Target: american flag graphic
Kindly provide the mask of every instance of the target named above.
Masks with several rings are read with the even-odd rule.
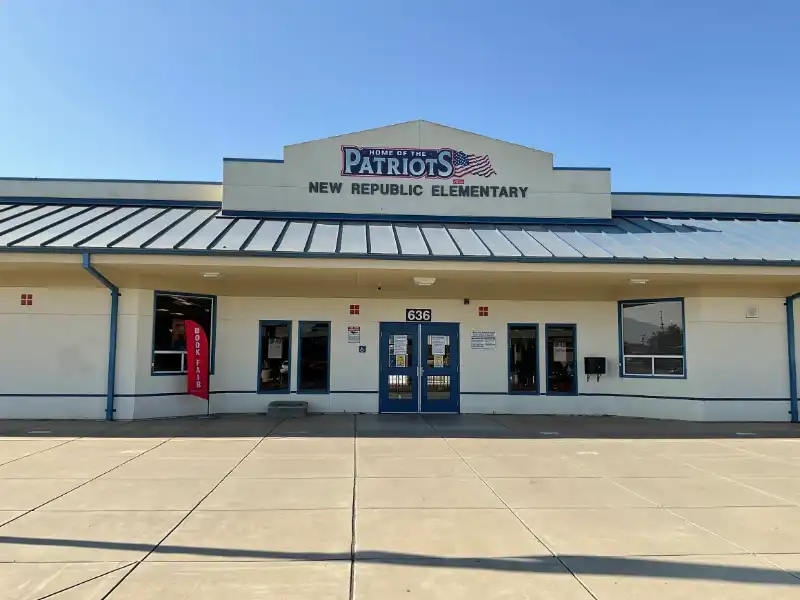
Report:
[[[468,175],[475,175],[485,177],[489,177],[496,174],[488,155],[482,155],[468,154],[461,151],[456,151],[454,158],[454,177],[462,177]]]

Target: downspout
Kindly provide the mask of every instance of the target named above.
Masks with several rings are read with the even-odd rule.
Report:
[[[795,331],[794,304],[795,299],[800,298],[800,292],[786,298],[787,330],[789,367],[790,405],[791,422],[796,423],[800,422],[798,412],[798,398],[797,361]]]
[[[118,287],[113,284],[97,270],[91,263],[91,257],[89,253],[83,253],[83,268],[93,277],[97,280],[110,291],[111,298],[110,319],[109,350],[107,376],[106,407],[106,421],[114,421],[114,403],[116,360],[118,325],[119,299],[120,293]]]

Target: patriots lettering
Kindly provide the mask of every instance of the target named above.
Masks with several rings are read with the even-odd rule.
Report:
[[[453,161],[454,151],[448,148],[436,149],[371,148],[363,148],[351,146],[342,146],[342,176],[388,177],[433,178],[444,179],[452,177],[454,170]]]
[[[341,176],[346,177],[369,178],[429,179],[450,180],[453,185],[435,184],[428,187],[413,183],[359,183],[345,184],[335,181],[308,181],[308,194],[345,194],[365,196],[420,196],[427,195],[439,197],[498,198],[527,198],[528,187],[492,185],[470,185],[470,178],[490,178],[498,174],[489,155],[471,153],[465,150],[449,148],[420,148],[364,147],[342,145],[341,150]]]

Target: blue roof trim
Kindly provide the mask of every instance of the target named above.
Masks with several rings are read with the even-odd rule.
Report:
[[[606,167],[556,167],[552,167],[553,170],[576,171],[603,171],[610,172],[612,168]]]
[[[441,223],[509,225],[528,224],[587,225],[609,226],[613,224],[612,218],[605,219],[587,218],[548,218],[459,216],[435,215],[415,215],[366,213],[362,214],[341,213],[267,211],[226,210],[222,209],[220,216],[234,218],[268,219],[281,220],[318,220],[348,222],[430,223],[434,224]]]
[[[37,181],[46,182],[68,182],[114,183],[133,183],[156,184],[173,184],[196,185],[213,185],[218,186],[222,184],[222,181],[164,180],[132,179],[104,179],[82,178],[58,178],[36,177],[0,177],[0,181],[26,181],[33,182]]]
[[[701,193],[680,193],[658,192],[616,192],[612,191],[611,196],[659,196],[694,197],[743,198],[757,198],[778,199],[782,198],[800,200],[800,196],[780,195],[737,194]]]
[[[246,158],[224,157],[222,162],[244,162],[263,163],[267,163],[280,164],[284,163],[284,159],[262,159]]]
[[[147,199],[105,198],[76,198],[54,197],[22,197],[0,196],[0,203],[10,203],[18,205],[39,205],[92,206],[122,206],[188,208],[206,208],[219,209],[222,205],[222,201],[182,200]]]
[[[697,219],[742,219],[764,221],[800,221],[800,213],[767,213],[745,212],[715,212],[669,211],[647,210],[627,210],[612,210],[612,217],[625,218],[629,217],[652,218]]]
[[[87,246],[78,248],[72,247],[11,247],[0,247],[0,252],[23,253],[83,254],[90,251],[93,255],[110,254],[138,255],[142,254],[161,255],[210,256],[273,258],[338,259],[350,259],[354,258],[379,261],[389,260],[410,262],[419,261],[436,261],[447,262],[452,261],[498,263],[539,263],[586,264],[645,264],[668,265],[743,266],[767,266],[796,267],[800,266],[800,260],[775,261],[771,260],[709,259],[679,259],[673,258],[655,259],[610,257],[606,258],[491,256],[463,256],[448,255],[436,256],[414,255],[402,255],[347,253],[265,252],[239,251],[234,254],[228,251],[216,250],[190,250],[172,249],[166,250],[99,248]]]

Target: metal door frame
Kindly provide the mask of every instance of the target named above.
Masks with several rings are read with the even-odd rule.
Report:
[[[379,405],[378,410],[380,414],[460,414],[460,323],[452,322],[430,322],[420,323],[401,321],[403,322],[379,322]],[[435,412],[422,410],[422,388],[426,374],[426,370],[423,364],[423,346],[427,350],[427,339],[423,340],[423,328],[435,328],[440,325],[455,329],[455,340],[451,340],[451,356],[455,355],[457,359],[447,375],[451,376],[451,395],[455,396],[456,411]],[[389,366],[387,360],[388,343],[384,348],[384,328],[395,327],[400,326],[415,329],[414,337],[416,348],[413,357],[413,377],[415,389],[413,394],[416,398],[416,411],[387,411],[381,410],[381,405],[388,400],[388,382],[387,378]]]

